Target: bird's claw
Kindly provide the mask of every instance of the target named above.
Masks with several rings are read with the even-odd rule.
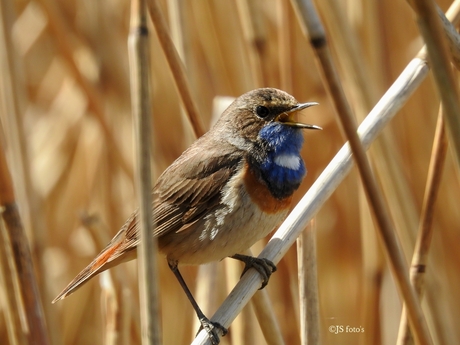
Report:
[[[212,345],[217,345],[220,343],[219,332],[218,334],[219,329],[223,336],[227,335],[228,329],[223,326],[220,323],[211,321],[207,318],[203,316],[200,320],[201,326],[198,332],[199,333],[203,328],[208,334],[209,338],[211,341]]]
[[[242,276],[251,268],[256,269],[262,277],[262,284],[259,290],[263,289],[268,283],[270,277],[272,273],[276,271],[277,269],[276,265],[271,261],[265,258],[258,258],[249,256],[245,256],[244,259],[237,258],[245,263],[245,267],[241,275]]]

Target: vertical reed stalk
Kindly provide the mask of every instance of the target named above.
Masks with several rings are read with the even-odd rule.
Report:
[[[5,113],[4,121],[8,122],[8,142],[4,135],[4,128],[0,125],[0,211],[3,224],[0,236],[7,235],[0,242],[4,248],[0,250],[10,254],[8,262],[3,262],[3,276],[6,286],[10,288],[17,286],[16,297],[8,302],[11,320],[16,320],[24,316],[27,324],[22,328],[26,335],[19,335],[18,323],[14,326],[15,330],[10,329],[9,335],[18,335],[10,340],[14,342],[16,338],[20,342],[27,338],[29,344],[45,345],[50,343],[38,284],[31,252],[25,230],[20,216],[10,171],[7,162],[5,145],[9,144],[11,155],[16,160],[17,170],[15,175],[19,175],[17,183],[25,189],[25,198],[30,197],[30,183],[25,141],[22,132],[22,126],[17,83],[18,69],[11,34],[13,26],[12,9],[13,1],[2,1],[0,7],[0,34],[5,44],[0,49],[5,49],[4,58],[0,63],[7,68],[3,75],[4,79],[0,83],[0,91],[4,92],[2,96],[9,99],[4,100],[7,105],[2,107]],[[32,224],[29,203],[27,199],[22,206],[28,225]],[[11,274],[7,274],[6,266],[9,266]],[[7,289],[8,294],[12,293],[12,289]],[[18,279],[18,285],[14,284]],[[18,314],[13,316],[11,312]]]
[[[16,202],[10,173],[7,164],[3,145],[4,137],[0,137],[0,201],[1,215],[12,249],[14,265],[19,282],[20,294],[24,308],[24,314],[26,318],[28,330],[27,336],[29,344],[44,345],[50,344],[47,332],[45,319],[44,315],[30,251],[28,242],[24,231]],[[21,305],[17,305],[18,310]]]
[[[151,168],[150,164],[151,150],[151,131],[150,70],[149,33],[147,23],[147,5],[145,0],[132,0],[131,5],[131,17],[130,26],[131,30],[128,42],[129,50],[132,110],[134,118],[136,144],[137,172],[137,189],[140,208],[139,212],[140,242],[138,250],[139,264],[139,278],[142,337],[142,344],[161,344],[159,305],[158,297],[157,246],[157,241],[152,235],[153,230],[152,201]]]
[[[275,5],[278,7],[277,21],[279,22],[278,29],[279,27],[279,56],[280,84],[282,89],[288,92],[292,93],[293,86],[293,82],[292,78],[293,74],[291,63],[292,53],[293,48],[291,45],[292,25],[291,27],[292,19],[290,16],[290,4],[286,1],[277,1]]]
[[[285,344],[282,335],[280,327],[278,323],[267,291],[265,290],[261,290],[254,295],[251,301],[254,311],[263,334],[266,342],[269,345],[281,345]]]
[[[320,337],[320,321],[319,302],[317,268],[316,243],[316,224],[313,219],[310,224],[302,233],[297,240],[298,264],[300,312],[301,345],[317,345],[321,344]]]
[[[361,236],[361,243],[363,263],[362,309],[360,310],[362,323],[365,332],[360,340],[360,345],[374,344],[377,345],[382,343],[382,320],[384,319],[383,314],[375,311],[380,310],[380,306],[382,293],[382,282],[385,271],[385,263],[384,258],[372,217],[372,213],[370,209],[362,186],[360,186],[359,191],[360,218]]]
[[[422,214],[418,232],[416,244],[412,259],[410,274],[411,282],[420,298],[423,296],[425,283],[425,275],[428,258],[428,252],[430,247],[433,229],[432,225],[434,214],[434,208],[438,193],[441,181],[444,163],[447,151],[447,142],[445,134],[444,115],[441,107],[439,113],[428,175],[427,182],[422,210]],[[406,307],[404,305],[401,319],[397,345],[409,345],[414,343],[408,324]]]
[[[23,323],[21,323],[22,310],[18,295],[15,288],[15,281],[17,280],[17,276],[11,266],[11,258],[13,257],[7,233],[3,223],[0,223],[0,280],[2,283],[2,298],[4,302],[3,307],[3,311],[8,338],[11,344],[20,345],[28,345],[26,333],[23,329]]]
[[[244,51],[248,56],[251,75],[251,79],[253,87],[260,87],[264,86],[264,77],[262,72],[260,51],[257,48],[257,26],[256,22],[258,13],[257,2],[245,0],[237,0],[236,3],[238,15],[241,25],[244,38],[245,47]]]

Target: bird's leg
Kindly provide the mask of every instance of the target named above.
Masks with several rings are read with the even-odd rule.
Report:
[[[179,270],[177,261],[172,261],[168,260],[168,264],[171,270],[174,274],[180,284],[196,313],[202,326],[202,328],[206,330],[213,345],[217,345],[220,341],[217,329],[221,331],[224,337],[227,333],[227,329],[220,324],[219,323],[210,321],[204,314],[198,305],[193,296],[191,292],[185,282]]]
[[[241,261],[245,263],[245,267],[241,275],[242,277],[248,269],[253,268],[257,270],[261,275],[263,279],[261,289],[263,289],[268,283],[270,277],[272,273],[276,271],[276,265],[271,261],[265,258],[259,258],[240,254],[236,254],[230,257],[232,258]]]

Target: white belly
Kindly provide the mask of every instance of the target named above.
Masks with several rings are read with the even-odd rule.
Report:
[[[242,253],[256,242],[267,235],[278,226],[287,215],[287,210],[275,213],[265,213],[252,201],[243,184],[243,179],[237,174],[231,179],[223,192],[222,207],[207,215],[197,223],[195,228],[186,230],[182,233],[176,234],[178,240],[165,251],[169,259],[177,260],[181,264],[201,264],[219,260],[238,253]]]

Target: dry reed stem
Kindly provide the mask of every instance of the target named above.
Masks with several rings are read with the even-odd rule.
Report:
[[[130,332],[131,312],[130,295],[129,290],[117,284],[113,281],[113,277],[107,270],[101,274],[100,280],[101,282],[102,304],[102,310],[104,321],[105,330],[104,337],[104,345],[128,345],[131,343],[129,339]]]
[[[362,324],[365,331],[360,344],[377,344],[381,343],[382,335],[382,328],[381,321],[383,318],[380,313],[375,311],[380,310],[382,292],[383,288],[382,284],[385,271],[385,260],[374,224],[369,204],[367,201],[362,185],[359,185],[359,201],[361,236],[361,246],[363,254],[363,276],[362,297],[363,301],[361,311],[360,309]]]
[[[392,268],[398,288],[407,306],[409,319],[417,339],[424,345],[432,344],[431,338],[426,320],[415,292],[411,286],[407,271],[407,265],[393,226],[390,214],[385,203],[373,174],[369,163],[356,131],[357,126],[353,113],[342,88],[341,83],[328,46],[324,29],[315,9],[311,1],[296,1],[301,17],[309,35],[310,41],[320,62],[321,69],[324,75],[327,87],[332,97],[336,110],[353,152],[367,196],[372,208],[375,217],[379,225],[378,230],[385,247],[386,253]]]
[[[411,230],[416,228],[418,216],[415,200],[404,175],[404,168],[402,154],[397,148],[396,138],[392,133],[384,132],[373,145],[373,150],[369,152],[369,156],[374,166],[374,172],[382,185],[382,189],[387,200],[392,200],[389,206],[396,228],[399,233],[404,252],[408,255],[413,251],[414,236]],[[329,36],[333,37],[336,50],[341,52],[339,58],[344,64],[342,71],[346,79],[350,80],[351,92],[359,98],[355,107],[358,120],[362,120],[378,99],[378,84],[379,77],[375,74],[382,69],[369,67],[361,48],[357,33],[351,27],[344,16],[342,2],[335,0],[331,2],[327,1],[321,5],[326,5],[325,10],[333,18],[328,26],[332,29]],[[363,250],[367,251],[368,247],[363,246]]]
[[[6,329],[8,338],[12,344],[19,345],[27,345],[28,343],[25,330],[22,328],[27,328],[27,326],[21,323],[22,306],[20,302],[20,298],[16,292],[15,285],[15,281],[17,284],[17,276],[11,268],[10,265],[12,256],[11,247],[4,225],[0,221],[0,280],[2,288],[1,293],[3,312],[6,323]]]
[[[54,104],[69,83],[79,97],[81,92],[60,54],[46,22],[41,5],[35,2],[14,0],[18,16],[13,38],[20,46],[19,64],[22,69],[27,102],[23,116],[32,169],[33,187],[37,187],[44,206],[46,240],[42,260],[45,270],[40,273],[52,295],[91,259],[100,245],[93,243],[78,222],[78,212],[83,209],[98,214],[108,225],[105,234],[111,237],[135,206],[133,185],[114,160],[107,156],[107,143],[94,117],[84,113],[89,111],[84,96],[80,113],[73,112],[72,94],[64,101],[69,107],[56,108]],[[360,223],[359,212],[366,200],[357,193],[357,170],[353,170],[318,213],[318,246],[323,342],[347,345],[374,344],[383,339],[395,343],[394,325],[400,316],[400,303],[385,267],[379,305],[368,305],[377,326],[376,342],[367,340],[375,328],[362,324],[367,331],[363,334],[334,335],[327,332],[327,326],[341,320],[356,326],[363,320],[359,312],[367,302],[362,293],[364,249],[360,244],[360,233],[365,231],[366,223]],[[72,31],[69,38],[80,70],[95,82],[120,148],[133,145],[129,105],[129,79],[126,49],[129,2],[60,0],[58,4],[63,19]],[[207,3],[211,13],[207,22],[202,21],[202,2],[178,0],[182,11],[187,74],[203,119],[210,111],[213,97],[217,95],[238,95],[251,88],[249,60],[245,53],[243,34],[235,2],[220,1]],[[364,92],[376,86],[377,91],[370,103],[371,108],[421,45],[411,11],[405,2],[365,1],[335,2],[363,54],[358,67],[369,64]],[[403,173],[403,182],[411,197],[408,202],[415,209],[411,226],[401,222],[395,212],[406,213],[397,203],[405,204],[407,200],[387,192],[387,186],[381,182],[399,232],[411,230],[411,246],[406,255],[412,254],[421,207],[431,145],[426,139],[433,136],[438,100],[431,77],[427,79],[384,131],[394,142],[387,152],[401,154],[402,161],[396,163],[382,157],[373,143],[369,158],[375,159],[375,172],[387,176],[381,166],[400,167]],[[446,339],[438,339],[440,344],[459,344],[460,333],[455,324],[460,314],[460,300],[455,289],[460,280],[456,273],[460,257],[455,245],[455,230],[459,220],[456,204],[458,193],[458,173],[448,155],[434,222],[444,231],[434,233],[430,261],[436,269],[427,271],[427,315],[436,335],[448,334]],[[309,171],[305,181],[294,198],[298,199],[317,177],[344,142],[332,115],[332,109],[312,60],[313,54],[296,20],[290,20],[292,94],[300,100],[314,99],[322,105],[303,116],[326,129],[319,135],[306,133],[303,156]],[[153,33],[152,60],[155,95],[162,102],[154,102],[156,142],[154,170],[160,172],[192,141],[193,132],[179,121],[180,101],[160,45]],[[101,343],[104,324],[99,311],[100,290],[97,279],[52,310],[62,327],[48,327],[61,334],[63,339],[55,344],[78,345]],[[299,344],[297,273],[295,248],[291,246],[267,288],[287,344]],[[256,49],[260,54],[265,86],[281,87],[279,8],[281,1],[249,0],[256,10],[252,15],[252,24],[260,23]],[[162,311],[164,342],[171,344],[184,344],[196,328],[191,328],[193,313],[172,274],[161,263]],[[368,111],[353,84],[355,73],[343,61],[355,59],[337,43],[343,39],[333,29],[334,17],[324,6],[327,1],[318,3],[339,60],[345,89],[360,120]],[[140,344],[136,261],[120,266],[124,283],[133,291],[129,344]],[[254,318],[252,306],[244,309],[252,321],[242,329],[255,335],[251,344],[260,345],[265,343]],[[90,133],[97,134],[90,142],[91,146],[73,154],[75,140],[80,141]],[[235,325],[242,320],[240,315],[230,327],[230,334],[222,339],[222,344],[236,343]],[[0,343],[9,344],[4,319],[0,313]],[[44,29],[35,30],[28,29],[39,16],[44,16]],[[76,126],[66,126],[60,121],[74,114],[79,117]],[[184,268],[187,281],[194,285],[196,269]],[[43,190],[42,183],[55,174],[58,182]],[[165,15],[170,13],[170,0],[160,0]],[[214,30],[220,45],[210,45],[210,31]],[[19,187],[16,191],[22,217],[22,194]],[[91,59],[88,66],[81,58],[82,51]],[[216,62],[221,55],[228,74]],[[45,145],[37,145],[37,138],[46,136]],[[220,298],[227,294],[220,286],[216,288]],[[23,40],[37,38],[24,49]],[[106,207],[110,202],[117,206],[117,213]],[[446,9],[450,1],[443,0],[438,4]],[[17,182],[15,165],[11,164],[11,172]],[[242,270],[239,266],[234,278],[238,279]],[[219,263],[220,285],[223,268]],[[169,18],[171,33],[175,23]],[[57,140],[62,132],[66,140]],[[129,150],[122,153],[129,159]],[[181,330],[174,328],[180,322]]]
[[[167,2],[170,26],[171,38],[173,45],[176,49],[180,59],[183,63],[184,67],[187,68],[187,65],[190,54],[190,49],[186,43],[190,41],[190,39],[187,34],[187,18],[184,12],[186,11],[183,2],[180,0],[172,0]],[[196,134],[192,127],[192,131],[184,131],[184,143],[190,143],[197,139]],[[180,113],[182,125],[187,128],[191,123],[183,106],[182,105]]]
[[[253,306],[254,312],[267,344],[272,345],[279,345],[284,344],[284,342],[279,325],[276,318],[270,299],[266,290],[261,290],[254,295],[251,301]],[[251,249],[249,249],[243,254],[253,256]],[[242,265],[238,265],[239,267]]]
[[[353,27],[348,19],[342,2],[334,0],[317,4],[324,7],[322,12],[329,15],[324,17],[327,21],[330,36],[334,37],[335,51],[340,52],[337,56],[342,67],[341,71],[347,84],[347,94],[357,98],[353,106],[358,119],[362,119],[376,101],[379,90],[379,85],[383,84],[383,75],[389,72],[385,68],[385,62],[379,60],[382,47],[381,36],[375,33],[371,36],[366,25],[366,37],[369,36],[370,42],[366,42],[372,57],[375,61],[373,67],[365,57],[363,44],[360,40],[358,29]],[[404,173],[404,167],[401,150],[397,149],[397,139],[393,132],[385,131],[375,142],[372,149],[368,154],[387,200],[392,200],[388,205],[395,223],[405,255],[412,252],[414,240],[413,230],[417,225],[417,213],[416,200],[411,190]],[[366,331],[360,338],[362,344],[378,344],[382,338],[382,327],[381,322],[384,318],[383,314],[375,311],[380,310],[382,291],[382,284],[385,271],[384,259],[374,226],[371,212],[366,204],[365,195],[360,184],[359,203],[363,273],[363,282],[360,294],[363,301],[361,311],[361,323]],[[380,20],[378,8],[371,8],[380,4],[371,1],[365,3],[367,12],[360,15],[377,30]]]
[[[218,84],[214,86],[222,89],[227,93],[230,92],[233,94],[235,80],[232,75],[228,65],[228,57],[224,52],[225,41],[223,43],[220,35],[222,33],[214,19],[213,5],[212,2],[201,2],[200,11],[197,11],[195,20],[203,24],[205,32],[199,32],[201,42],[206,42],[203,53],[209,66],[211,73],[219,75],[219,78],[216,80]],[[228,2],[232,8],[232,10],[236,10],[234,2]],[[235,35],[234,31],[231,35]]]
[[[7,123],[21,119],[18,115],[19,109],[17,94],[17,88],[15,84],[16,80],[14,75],[11,75],[16,71],[16,67],[14,63],[15,57],[12,50],[13,46],[11,40],[11,29],[12,25],[10,16],[12,15],[11,10],[11,1],[2,1],[0,5],[0,34],[2,34],[1,41],[1,49],[5,49],[5,53],[0,61],[8,69],[7,73],[3,73],[1,82],[2,90],[5,93],[4,98],[10,98],[5,106],[2,110],[6,111],[4,122],[0,123],[0,128],[2,131],[0,139],[1,158],[0,165],[3,181],[0,185],[0,196],[2,204],[11,204],[15,203],[15,199],[13,183],[6,159],[6,154],[3,147],[7,138],[5,134],[5,129],[10,135],[11,146],[17,150],[16,154],[22,154],[22,150],[18,149],[19,143],[16,146],[14,142],[19,140],[17,131],[19,127],[19,124],[12,125],[7,127]]]
[[[240,21],[246,47],[245,47],[244,51],[248,56],[251,74],[252,88],[260,87],[264,85],[264,80],[261,65],[260,56],[257,43],[257,39],[258,35],[257,30],[258,26],[254,21],[258,19],[257,12],[256,3],[252,1],[242,0],[237,0],[236,5],[238,12],[238,16]],[[253,15],[255,11],[257,15]]]
[[[422,210],[422,214],[419,227],[415,249],[413,254],[410,272],[410,276],[411,282],[420,298],[423,296],[425,281],[425,275],[428,258],[428,252],[430,247],[433,229],[432,225],[434,214],[434,208],[439,190],[447,149],[447,141],[445,135],[444,118],[442,108],[439,113],[433,145]],[[414,343],[407,321],[407,312],[404,305],[401,318],[397,345],[408,345]]]
[[[254,315],[256,318],[265,340],[267,344],[274,345],[284,344],[284,342],[280,327],[277,320],[268,294],[266,290],[261,290],[254,295],[251,301],[254,313],[255,314],[251,314],[249,308],[245,308],[241,316],[243,316],[238,325],[232,325],[232,341],[236,344],[245,344],[249,342],[251,338],[254,339],[254,335],[248,330],[252,329],[251,324],[255,325]],[[226,272],[228,277],[227,280],[228,291],[230,291],[238,282],[241,275],[241,264],[235,260],[228,260],[225,262]],[[253,256],[251,249],[249,249],[243,254]]]
[[[259,256],[270,260],[276,264],[282,258],[311,219],[318,211],[348,173],[352,166],[352,157],[348,142],[336,155],[309,189],[276,232]],[[361,124],[358,129],[363,144],[366,150],[395,114],[403,105],[427,75],[429,70],[425,60],[414,58],[380,100]],[[241,279],[214,315],[212,321],[218,322],[227,328],[233,320],[247,303],[260,286],[261,278],[259,274],[250,270]],[[210,345],[206,331],[201,331],[192,343],[194,345]]]
[[[9,334],[14,337],[10,340],[23,344],[26,340],[29,344],[36,341],[37,344],[49,344],[50,342],[46,327],[46,322],[39,289],[28,241],[19,212],[14,191],[13,183],[6,159],[6,151],[4,147],[7,143],[4,133],[5,128],[0,125],[0,210],[2,217],[1,243],[5,259],[7,253],[10,257],[3,262],[3,276],[6,290],[10,298],[13,292],[11,288],[16,287],[17,291],[8,302],[8,312],[6,317],[13,321],[13,329],[9,329]],[[30,179],[25,140],[19,103],[20,94],[18,72],[17,58],[14,53],[14,48],[11,35],[13,24],[13,5],[11,1],[2,1],[0,9],[1,33],[3,37],[5,53],[2,63],[7,69],[0,84],[5,88],[6,97],[4,110],[5,112],[3,120],[7,122],[9,145],[12,152],[10,155],[16,164],[16,183],[25,190],[22,208],[27,220],[27,224],[32,228],[32,216],[29,201],[32,197],[30,191]],[[23,316],[27,323],[22,328],[16,321]],[[23,334],[19,334],[22,330]],[[9,275],[7,270],[8,265]]]
[[[110,270],[104,271],[99,278],[101,284],[102,305],[102,313],[105,320],[105,336],[104,341],[105,345],[113,344],[114,345],[129,345],[130,326],[133,310],[131,307],[129,290],[126,286],[126,284],[117,274],[125,267],[117,267]],[[110,239],[104,226],[100,218],[95,215],[90,215],[84,212],[80,216],[82,225],[88,230],[97,248],[102,248],[108,243]]]
[[[73,51],[69,42],[69,31],[64,21],[57,4],[50,0],[39,0],[44,9],[48,17],[49,26],[61,54],[66,61],[71,72],[76,81],[84,93],[87,99],[89,109],[91,109],[100,125],[109,147],[108,153],[113,156],[120,166],[131,180],[133,177],[132,167],[123,156],[112,131],[107,123],[105,114],[104,107],[101,101],[102,97],[99,93],[83,75],[80,71],[73,57]]]
[[[290,39],[292,34],[291,29],[291,25],[292,20],[290,17],[289,8],[289,2],[285,1],[277,1],[276,5],[278,8],[277,19],[279,23],[278,27],[279,39],[279,67],[280,73],[280,84],[282,89],[292,94],[292,89],[293,89],[291,61],[292,53],[291,41]]]
[[[264,336],[265,340],[268,345],[283,345],[284,343],[280,327],[277,321],[270,299],[266,290],[262,290],[253,295],[251,302],[260,327]]]
[[[300,303],[300,317],[301,345],[317,345],[321,344],[320,337],[320,321],[319,302],[317,269],[316,238],[316,224],[313,219],[309,225],[301,234],[297,240],[298,264],[299,295]]]
[[[142,338],[142,344],[161,344],[160,320],[158,295],[157,240],[151,235],[154,227],[152,213],[152,181],[150,160],[151,154],[151,131],[150,72],[149,34],[147,24],[147,3],[143,0],[131,0],[130,34],[128,41],[130,68],[132,111],[135,119],[133,123],[135,127],[137,168],[136,176],[139,210],[138,220],[140,232],[140,242],[138,247],[139,259],[139,280]]]
[[[453,148],[457,159],[457,164],[460,164],[460,136],[457,134],[460,133],[460,104],[457,83],[456,79],[450,66],[450,62],[447,43],[445,39],[443,28],[434,3],[432,0],[411,0],[410,2],[417,15],[417,23],[426,44],[437,88],[441,98]]]
[[[460,37],[458,33],[455,28],[443,12],[435,2],[434,7],[440,20],[445,34],[447,39],[447,41],[451,55],[452,61],[458,70],[460,70]],[[416,0],[409,0],[407,1],[414,11],[417,12],[417,8],[414,2]]]
[[[130,345],[131,321],[139,316],[137,311],[132,306],[132,296],[131,292],[132,288],[126,280],[121,278],[126,272],[126,267],[115,267],[110,270],[104,271],[100,277],[101,287],[101,291],[105,304],[104,317],[112,323],[110,325],[106,324],[106,340],[108,333],[113,340],[114,344],[121,345]],[[80,218],[82,223],[89,232],[97,248],[102,248],[108,243],[110,239],[107,233],[107,230],[101,220],[98,216],[82,213]],[[110,306],[116,306],[116,308],[107,309],[108,304]]]
[[[106,272],[102,272],[100,277],[101,285],[101,307],[103,316],[105,320],[104,321],[105,330],[104,335],[104,345],[117,345],[117,325],[119,309],[120,307],[116,295],[116,288],[111,275]]]
[[[5,88],[5,104],[4,131],[6,139],[11,148],[11,170],[15,172],[14,187],[17,188],[16,194],[18,203],[21,207],[22,219],[27,235],[32,236],[31,240],[36,240],[38,248],[42,243],[40,236],[36,228],[37,218],[37,214],[32,215],[33,205],[36,201],[31,190],[30,165],[26,147],[26,137],[24,133],[23,116],[26,92],[23,78],[21,78],[21,72],[20,60],[11,34],[17,16],[13,8],[13,0],[1,1],[1,27],[0,31],[2,44],[0,49],[5,51],[1,62],[5,65],[5,73],[2,74],[2,83]]]
[[[180,0],[172,0],[167,2],[169,19],[170,25],[170,35],[171,41],[176,51],[179,58],[183,63],[184,67],[186,66],[185,49],[185,43],[186,37],[184,37],[184,7]]]
[[[196,137],[199,137],[204,134],[204,128],[197,108],[192,96],[183,64],[171,38],[168,31],[167,25],[157,0],[148,0],[147,2],[149,13],[156,31],[159,40],[167,60],[168,64],[173,75],[175,84],[181,100],[189,119]]]
[[[442,23],[446,36],[448,40],[449,50],[451,54],[452,61],[457,70],[460,70],[460,36],[456,30],[456,29],[448,19],[444,13],[437,4],[435,4],[438,15]]]
[[[250,327],[254,324],[253,320],[249,317],[248,306],[243,309],[236,320],[232,323],[231,334],[231,343],[244,344],[249,334],[247,334],[246,330],[248,326]],[[241,275],[241,263],[234,260],[224,260],[225,279],[225,283],[226,287],[225,291],[227,295],[230,293],[239,280]],[[211,311],[214,312],[217,310],[218,306]],[[220,340],[222,341],[226,340],[226,336]],[[207,313],[208,317],[213,314],[208,314]],[[196,336],[196,333],[193,335]]]
[[[49,301],[50,297],[46,285],[46,263],[42,260],[47,240],[47,235],[41,201],[32,185],[31,153],[28,146],[28,138],[25,124],[25,112],[29,101],[27,91],[25,79],[22,73],[24,66],[17,50],[12,32],[15,24],[18,20],[12,0],[1,1],[1,20],[2,26],[0,30],[3,43],[0,49],[5,51],[4,60],[0,62],[6,67],[0,82],[5,88],[4,112],[5,137],[10,149],[11,169],[14,176],[14,187],[16,191],[16,202],[21,211],[21,218],[25,234],[31,244],[31,254],[35,261],[35,274],[42,300]],[[44,303],[43,308],[49,329],[55,328],[55,315],[49,303]],[[59,342],[59,332],[54,332],[49,334],[51,342]]]
[[[118,294],[120,297],[121,321],[119,322],[118,335],[119,339],[117,344],[124,345],[130,345],[131,343],[130,339],[131,331],[131,322],[133,321],[131,317],[132,311],[133,313],[132,302],[133,298],[132,297],[131,290],[126,288],[122,288]]]
[[[14,266],[19,283],[20,294],[24,308],[24,315],[26,316],[28,331],[27,337],[30,344],[45,345],[50,344],[46,328],[46,324],[37,283],[34,271],[32,257],[30,251],[28,242],[24,232],[15,199],[11,176],[7,164],[3,145],[4,137],[0,135],[0,202],[1,214],[12,250]]]

